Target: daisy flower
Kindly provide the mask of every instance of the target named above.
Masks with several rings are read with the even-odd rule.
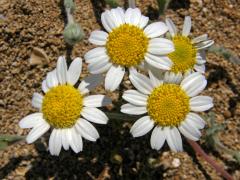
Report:
[[[82,68],[82,59],[78,58],[74,59],[68,70],[65,57],[59,57],[56,69],[48,73],[46,79],[42,84],[42,91],[46,94],[44,95],[37,93],[33,93],[32,104],[34,107],[39,109],[40,112],[31,114],[23,118],[19,123],[21,128],[32,128],[26,139],[27,143],[32,143],[35,141],[51,128],[52,130],[49,141],[49,150],[52,155],[59,155],[62,146],[67,151],[70,146],[75,153],[82,151],[83,146],[82,137],[91,141],[96,141],[99,137],[99,133],[90,122],[102,124],[106,124],[108,120],[107,116],[96,107],[101,107],[112,102],[110,99],[103,95],[86,95],[91,89],[96,87],[101,80],[101,76],[94,75],[86,78],[79,84],[78,89],[74,87],[80,76]]]
[[[170,79],[167,79],[168,83],[162,80],[153,76],[147,77],[135,71],[130,72],[130,80],[137,90],[128,90],[124,92],[123,99],[129,102],[121,107],[121,112],[133,115],[139,115],[146,114],[135,122],[131,128],[130,133],[135,137],[143,136],[152,129],[153,129],[150,142],[152,149],[160,150],[166,140],[171,150],[176,151],[182,151],[182,139],[180,133],[181,132],[185,137],[195,141],[199,140],[201,134],[200,129],[204,128],[205,123],[203,119],[194,112],[200,112],[205,111],[213,107],[213,102],[211,97],[198,95],[206,86],[207,82],[204,76],[198,72],[193,73],[183,79],[180,84],[170,83]]]
[[[90,36],[89,41],[93,44],[101,46],[91,50],[85,54],[85,59],[88,64],[89,71],[93,74],[98,74],[106,72],[105,85],[105,89],[112,91],[119,87],[127,68],[136,68],[145,64],[145,62],[157,68],[165,70],[169,70],[172,64],[172,63],[166,55],[174,51],[173,43],[170,40],[160,37],[168,31],[168,27],[162,22],[156,22],[147,26],[149,19],[150,18],[143,16],[138,8],[128,8],[125,13],[122,8],[118,8],[107,10],[101,15],[102,26],[105,28],[107,32],[99,30],[93,31]]]
[[[168,53],[168,57],[172,63],[172,65],[170,69],[167,73],[168,74],[165,75],[174,77],[177,79],[181,79],[185,73],[185,75],[186,75],[192,72],[197,72],[204,73],[205,71],[205,67],[206,57],[204,56],[204,52],[203,50],[214,44],[214,40],[209,40],[207,34],[202,35],[192,39],[189,36],[191,28],[191,19],[189,16],[185,17],[182,33],[178,32],[176,27],[170,18],[166,18],[166,23],[169,29],[170,34],[173,42],[174,43],[175,51],[169,54]]]

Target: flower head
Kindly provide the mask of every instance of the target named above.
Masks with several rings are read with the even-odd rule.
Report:
[[[154,129],[151,136],[151,148],[160,150],[166,140],[172,151],[182,151],[182,139],[179,131],[186,137],[195,141],[199,140],[201,134],[200,130],[204,127],[205,123],[203,119],[194,112],[199,112],[209,110],[213,105],[212,98],[205,96],[197,96],[206,86],[207,82],[204,76],[197,72],[193,73],[182,80],[180,84],[176,83],[174,79],[170,79],[153,76],[150,73],[150,79],[143,75],[135,71],[130,71],[130,79],[132,83],[138,90],[128,90],[123,93],[123,98],[130,103],[121,106],[121,112],[134,115],[140,115],[148,113],[135,122],[130,131],[134,137],[142,136],[149,132],[153,127]]]
[[[115,8],[117,9],[106,10],[101,16],[102,25],[106,30],[108,32],[97,30],[92,32],[90,36],[89,41],[94,44],[100,46],[87,52],[85,56],[86,62],[89,63],[88,69],[93,74],[97,74],[107,72],[105,80],[105,87],[107,90],[114,91],[122,81],[126,68],[136,68],[146,63],[150,64],[158,69],[169,70],[172,64],[172,63],[166,55],[174,51],[173,44],[170,40],[160,37],[168,31],[168,27],[162,22],[156,22],[147,26],[149,18],[142,15],[138,8],[128,8],[125,13],[122,8]]]
[[[79,84],[78,88],[74,88],[80,76],[82,67],[82,60],[79,58],[74,59],[68,70],[67,67],[65,57],[59,57],[57,64],[57,68],[47,74],[46,78],[42,84],[42,90],[45,94],[44,96],[38,93],[34,93],[32,101],[32,105],[36,108],[38,108],[40,112],[31,114],[23,118],[19,123],[21,128],[32,128],[26,139],[29,144],[35,141],[52,127],[52,130],[49,141],[49,150],[52,155],[59,155],[62,145],[65,150],[68,150],[70,146],[76,154],[82,150],[83,146],[82,137],[91,141],[95,141],[100,137],[95,127],[90,122],[102,124],[106,124],[108,120],[107,116],[97,108],[111,103],[110,99],[103,95],[86,95],[90,90],[98,85],[102,78],[103,77],[94,75],[86,78]]]
[[[209,40],[207,34],[202,35],[192,39],[189,37],[191,29],[191,19],[188,15],[187,17],[185,17],[182,33],[179,33],[176,27],[172,21],[172,20],[168,18],[166,19],[166,23],[169,29],[170,34],[175,48],[175,50],[169,54],[168,53],[168,57],[172,63],[172,65],[168,73],[169,76],[176,76],[175,79],[180,79],[186,75],[192,72],[197,72],[204,73],[205,71],[205,64],[206,60],[205,53],[203,50],[211,46],[214,42],[213,40]],[[155,68],[150,68],[153,69]]]

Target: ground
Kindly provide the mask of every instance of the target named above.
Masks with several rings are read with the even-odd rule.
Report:
[[[200,157],[196,156],[190,146],[184,141],[184,153],[172,153],[166,145],[161,151],[151,150],[149,142],[149,135],[134,140],[129,133],[132,122],[111,119],[107,126],[97,125],[101,138],[95,143],[84,141],[84,151],[76,155],[71,151],[61,153],[60,157],[51,157],[46,149],[47,143],[44,138],[31,145],[27,145],[24,141],[9,147],[5,150],[0,152],[0,179],[102,179],[107,176],[111,179],[223,179]],[[36,110],[31,107],[31,97],[34,91],[41,92],[41,82],[47,72],[54,68],[56,64],[57,57],[66,53],[66,46],[62,35],[65,17],[62,8],[62,3],[58,0],[44,0],[40,1],[30,0],[0,0],[0,115],[0,134],[9,134],[26,135],[28,131],[19,128],[18,123],[20,119]],[[235,0],[193,0],[187,1],[173,0],[165,13],[165,17],[171,17],[176,24],[181,27],[185,15],[191,15],[193,24],[193,35],[196,36],[207,32],[210,38],[215,40],[216,44],[226,47],[239,56],[240,52],[240,3]],[[207,66],[207,73],[208,85],[204,93],[213,97],[215,106],[212,110],[216,115],[217,123],[226,125],[226,129],[220,133],[220,139],[229,149],[240,150],[240,86],[239,65],[229,62],[222,57],[209,52]],[[82,26],[86,35],[84,40],[75,46],[72,53],[71,57],[82,56],[93,47],[87,40],[91,31],[101,28],[99,21],[100,14],[107,6],[100,0],[76,0],[76,9],[74,17]],[[240,167],[236,162],[224,153],[219,153],[207,147],[204,143],[200,143],[207,153],[220,164],[236,179],[240,179]],[[145,15],[149,15],[152,21],[156,21],[158,17],[156,1],[152,0],[138,0],[137,5]],[[32,49],[37,47],[43,49],[49,58],[49,63],[45,65],[31,66],[29,62]],[[112,110],[118,110],[116,103],[118,93],[108,93],[114,100],[115,105]],[[123,86],[124,90],[129,87],[129,80]],[[86,64],[82,76],[87,76]],[[96,92],[105,93],[101,86]],[[123,1],[119,1],[121,5],[127,5]]]

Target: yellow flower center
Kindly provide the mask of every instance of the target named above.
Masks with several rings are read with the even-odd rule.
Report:
[[[148,44],[148,39],[146,35],[144,34],[143,30],[137,27],[137,26],[126,24],[124,24],[116,28],[111,32],[109,34],[108,39],[106,44],[107,52],[109,56],[111,61],[115,64],[120,65],[127,67],[135,66],[141,63],[141,62],[144,58],[145,53],[147,52]]]
[[[157,124],[162,127],[169,126],[178,126],[183,121],[190,110],[189,103],[189,98],[185,92],[186,91],[182,90],[180,86],[175,84],[163,84],[153,90],[151,94],[149,96],[147,102],[147,109],[148,113],[152,120],[154,120],[156,124]]]
[[[83,105],[83,98],[79,90],[70,85],[59,85],[61,86],[54,87],[49,90],[45,95],[43,100],[42,109],[43,115],[46,120],[49,124],[55,128],[68,128],[72,127],[80,116],[80,113],[82,109]]]
[[[175,47],[175,51],[169,54],[168,57],[172,60],[173,64],[171,71],[175,73],[179,73],[177,72],[183,73],[190,69],[194,69],[193,68],[196,63],[196,55],[197,51],[196,49],[191,42],[191,40],[187,37],[178,35],[172,38]]]

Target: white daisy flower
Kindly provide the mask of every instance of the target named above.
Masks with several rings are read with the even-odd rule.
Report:
[[[129,102],[121,107],[121,112],[133,115],[141,115],[146,113],[146,115],[137,120],[132,126],[130,131],[134,138],[144,135],[154,128],[152,132],[150,143],[152,148],[158,150],[160,150],[166,140],[172,151],[182,151],[182,139],[179,132],[181,132],[185,137],[195,141],[199,140],[201,134],[200,129],[204,128],[205,122],[200,116],[195,113],[205,111],[213,107],[213,101],[211,97],[198,95],[206,86],[207,82],[204,76],[197,72],[191,74],[183,79],[180,84],[175,84],[175,82],[170,83],[171,79],[168,79],[168,83],[166,83],[162,80],[151,75],[150,74],[150,79],[147,77],[135,71],[130,71],[130,80],[137,90],[128,90],[124,92],[123,99]]]
[[[96,141],[99,137],[98,131],[95,128],[90,122],[102,124],[106,124],[108,120],[107,116],[96,107],[101,107],[111,103],[110,99],[103,95],[86,95],[89,91],[97,86],[102,77],[95,75],[86,78],[79,84],[78,89],[74,87],[80,76],[82,68],[82,58],[76,58],[71,64],[68,70],[65,58],[63,57],[59,57],[56,69],[48,73],[46,79],[42,84],[42,89],[45,94],[44,96],[38,93],[33,93],[32,105],[36,108],[38,108],[40,112],[31,114],[23,118],[19,123],[21,128],[32,128],[26,139],[27,143],[32,143],[45,133],[52,127],[52,130],[49,141],[49,150],[52,155],[59,155],[62,146],[67,151],[70,146],[75,153],[82,151],[83,146],[82,137],[91,141]]]
[[[169,54],[168,57],[171,61],[172,65],[170,69],[167,73],[168,76],[177,76],[174,78],[178,79],[180,79],[186,75],[187,75],[192,72],[197,72],[204,73],[205,71],[205,67],[206,57],[204,56],[204,52],[203,50],[209,47],[214,44],[214,40],[209,40],[207,34],[202,35],[192,39],[189,36],[191,28],[191,19],[189,16],[185,17],[182,33],[179,33],[176,27],[170,18],[166,18],[166,23],[169,29],[170,34],[173,42],[174,43],[175,51]]]
[[[101,16],[102,25],[106,30],[108,32],[97,30],[92,32],[89,39],[91,43],[101,46],[91,50],[85,54],[85,61],[89,64],[88,68],[91,74],[99,74],[107,71],[105,82],[105,89],[112,91],[119,87],[125,73],[126,68],[136,68],[146,62],[159,69],[169,70],[172,64],[172,63],[166,55],[174,51],[173,43],[170,40],[160,37],[168,31],[168,27],[162,22],[156,22],[146,26],[150,18],[143,16],[138,8],[128,8],[125,13],[122,8],[118,8],[104,11]]]

